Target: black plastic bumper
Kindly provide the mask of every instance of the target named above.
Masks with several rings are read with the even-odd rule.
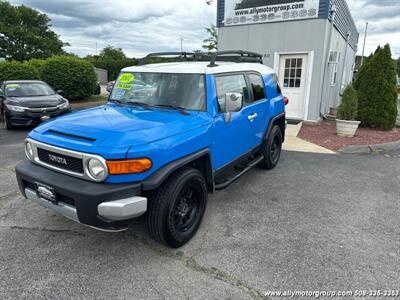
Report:
[[[57,110],[53,112],[46,113],[46,112],[41,113],[23,112],[15,112],[7,111],[6,114],[7,119],[9,123],[13,126],[32,126],[37,125],[43,122],[42,117],[46,116],[52,118],[60,116],[67,113],[71,112],[70,108],[65,110]]]
[[[40,183],[53,188],[57,195],[58,201],[65,203],[76,208],[79,221],[83,224],[106,229],[113,229],[125,227],[129,221],[122,221],[114,222],[106,220],[98,215],[97,207],[99,203],[127,198],[134,196],[140,196],[142,191],[141,184],[115,184],[97,183],[91,182],[59,173],[42,167],[32,163],[29,161],[25,160],[16,165],[16,174],[20,190],[26,198],[25,188],[36,189],[36,183]]]

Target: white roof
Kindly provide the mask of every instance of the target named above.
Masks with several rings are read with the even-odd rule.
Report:
[[[261,64],[257,63],[245,63],[223,62],[215,62],[219,66],[212,67],[208,67],[210,62],[203,61],[201,62],[177,62],[167,63],[151,64],[139,66],[134,66],[125,68],[121,71],[126,72],[141,72],[164,73],[198,74],[214,74],[231,72],[248,71],[256,71],[262,74],[270,74],[275,73],[271,68]]]

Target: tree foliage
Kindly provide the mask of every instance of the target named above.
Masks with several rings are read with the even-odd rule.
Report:
[[[203,41],[203,43],[202,48],[207,50],[210,51],[217,50],[218,46],[218,33],[217,29],[215,25],[211,25],[210,27],[205,28],[209,36]]]
[[[25,62],[23,63],[15,61],[11,61],[11,62],[6,61],[4,62],[0,62],[0,81],[13,80],[35,80],[40,79],[40,77],[39,73],[35,67],[30,65],[29,64]]]
[[[383,48],[378,48],[373,56],[367,60],[360,70],[355,81],[354,86],[357,91],[359,104],[358,113],[358,118],[364,125],[385,130],[391,130],[395,125],[397,114],[397,102],[396,79],[396,69],[391,57],[390,45],[387,45]]]
[[[99,55],[92,56],[90,55],[85,57],[86,60],[92,63],[95,67],[105,69],[108,71],[109,80],[115,80],[120,72],[123,68],[137,64],[137,60],[133,58],[128,58],[124,53],[121,48],[115,48],[111,46],[108,46],[100,51]]]
[[[10,60],[24,61],[33,58],[46,58],[55,55],[64,54],[62,47],[68,45],[60,40],[58,35],[51,30],[49,23],[50,19],[46,15],[24,5],[18,6],[14,6],[5,1],[0,0],[0,56]]]
[[[54,56],[54,57],[47,59],[42,69],[42,80],[46,82],[56,90],[63,90],[66,98],[73,100],[82,99],[91,96],[95,91],[97,83],[97,80],[93,65],[84,60],[70,56]]]
[[[351,84],[349,84],[345,89],[342,95],[342,101],[338,109],[337,116],[338,119],[343,120],[353,121],[357,120],[358,101],[356,92]]]

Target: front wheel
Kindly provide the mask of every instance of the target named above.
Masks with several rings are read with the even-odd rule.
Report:
[[[183,168],[172,175],[164,182],[160,188],[150,194],[148,201],[148,210],[145,216],[146,227],[150,235],[157,241],[170,247],[175,248],[181,247],[191,239],[195,234],[200,224],[206,208],[208,194],[205,180],[201,173],[197,170],[192,168]]]
[[[282,142],[283,138],[281,130],[279,126],[275,125],[272,129],[268,139],[264,141],[261,152],[262,152],[263,158],[259,165],[265,169],[271,169],[275,168],[279,161],[281,153],[282,147]]]
[[[2,116],[4,123],[6,129],[8,130],[12,130],[13,128],[13,127],[9,122],[9,121],[6,116],[6,115],[5,111]]]

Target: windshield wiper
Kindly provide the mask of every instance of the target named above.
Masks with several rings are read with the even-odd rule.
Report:
[[[123,102],[119,100],[115,99],[111,99],[107,100],[110,102],[114,102],[118,104],[123,104]]]
[[[157,104],[159,105],[154,105],[154,107],[168,108],[176,110],[180,112],[181,114],[186,115],[190,115],[190,113],[186,111],[186,109],[182,107],[168,104]]]
[[[144,107],[150,109],[152,106],[146,103],[137,101],[128,101],[124,104],[139,106]]]

